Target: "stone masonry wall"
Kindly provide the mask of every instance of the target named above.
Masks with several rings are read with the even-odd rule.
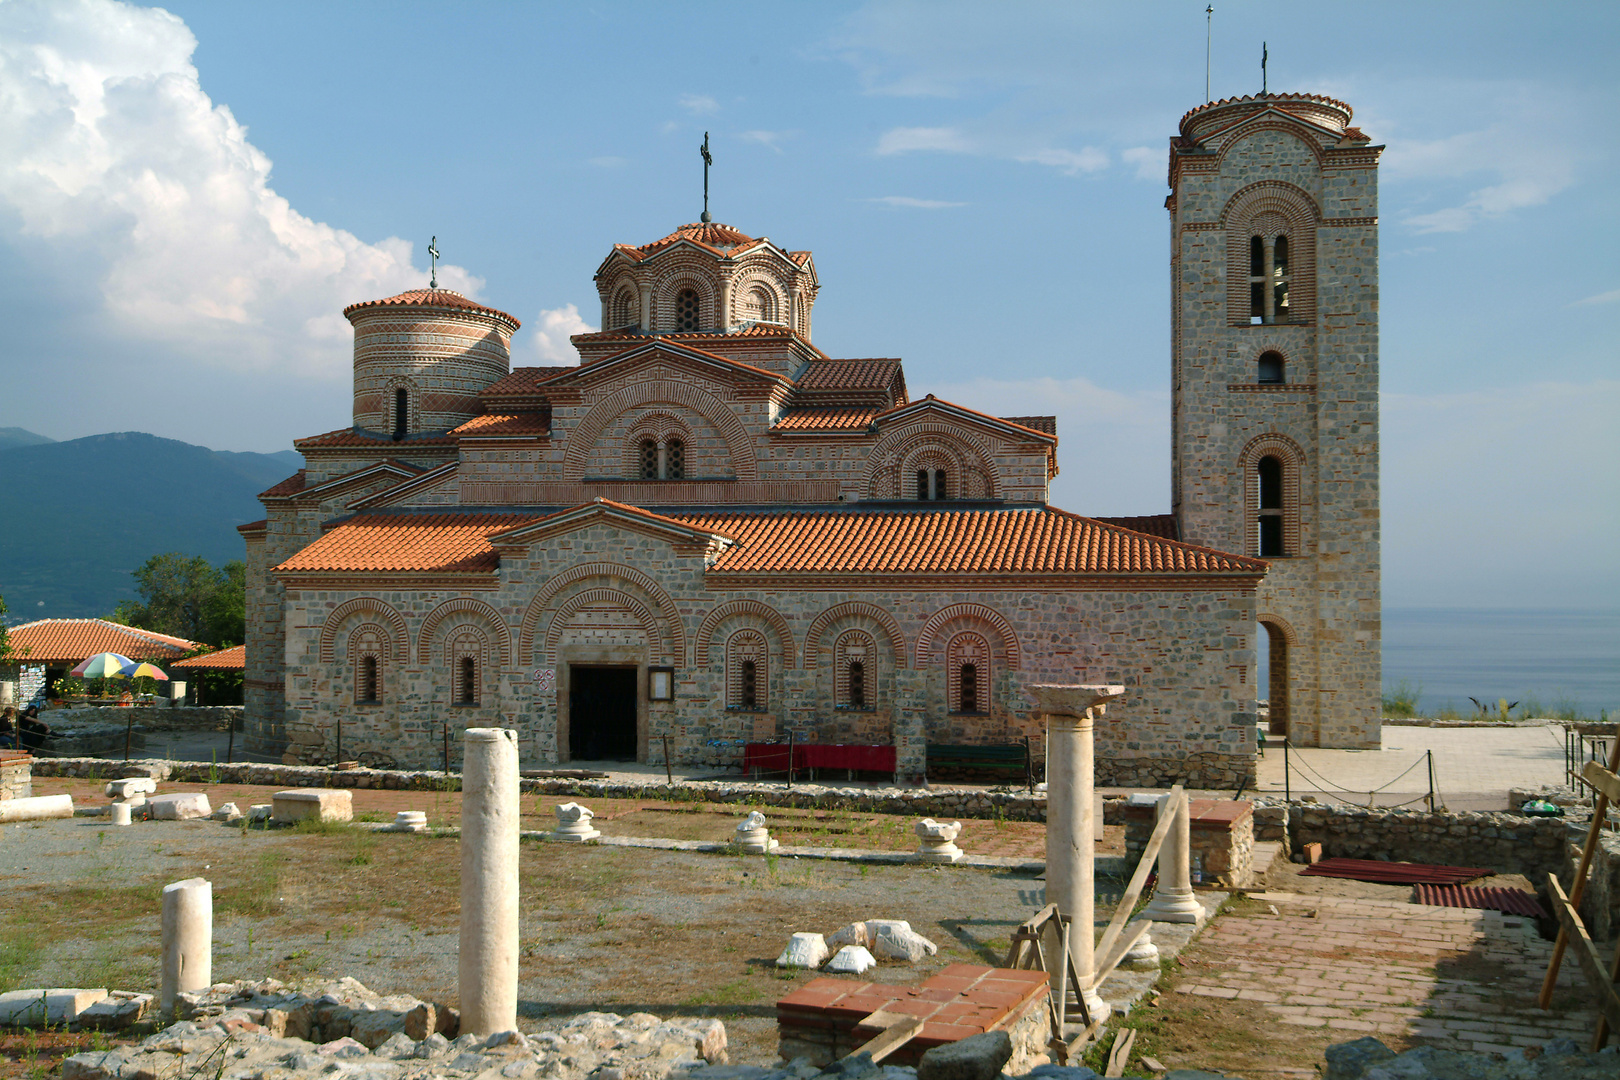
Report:
[[[32,797],[32,770],[33,758],[5,751],[7,756],[0,756],[0,801]]]
[[[1544,882],[1546,874],[1562,867],[1566,826],[1561,819],[1531,818],[1497,812],[1440,812],[1376,809],[1327,804],[1294,804],[1290,809],[1290,828],[1295,849],[1309,843],[1322,842],[1324,857],[1376,858],[1437,864],[1486,867],[1497,873],[1522,873],[1534,883]]]

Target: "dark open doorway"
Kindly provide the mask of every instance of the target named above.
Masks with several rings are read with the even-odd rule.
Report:
[[[1282,736],[1289,735],[1289,660],[1287,640],[1282,629],[1270,623],[1260,622],[1264,637],[1263,660],[1261,674],[1262,685],[1266,687],[1269,709],[1268,734]]]
[[[569,713],[570,757],[574,760],[610,760],[633,761],[637,756],[637,669],[632,667],[597,667],[570,665]]]

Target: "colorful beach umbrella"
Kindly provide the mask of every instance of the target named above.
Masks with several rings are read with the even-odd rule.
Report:
[[[170,678],[156,666],[148,662],[133,662],[117,673],[120,677],[129,678],[144,677],[166,681]]]
[[[124,668],[132,666],[135,662],[129,658],[115,652],[105,652],[93,656],[78,664],[70,673],[73,677],[88,678],[104,678],[120,676]]]

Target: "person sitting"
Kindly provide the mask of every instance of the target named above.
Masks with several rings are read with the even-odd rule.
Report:
[[[43,748],[47,739],[53,737],[54,733],[48,725],[38,718],[39,706],[31,704],[23,710],[18,720],[21,748],[30,751]]]
[[[18,749],[17,730],[14,720],[17,710],[11,706],[6,706],[0,713],[0,749]]]

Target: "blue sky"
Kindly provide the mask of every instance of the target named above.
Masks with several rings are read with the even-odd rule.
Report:
[[[699,215],[700,140],[711,131],[715,219],[815,254],[822,282],[814,341],[833,356],[903,356],[910,388],[1002,414],[1057,412],[1063,442],[1053,501],[1087,514],[1168,510],[1168,300],[1165,145],[1182,113],[1204,100],[1204,4],[675,4],[177,3],[161,9],[96,0],[0,1],[0,307],[9,335],[0,355],[0,421],[61,439],[130,428],[231,450],[270,450],[349,423],[347,304],[426,283],[426,240],[437,234],[445,281],[521,318],[514,363],[568,362],[567,334],[598,320],[591,274],[613,242],[646,242]],[[1620,8],[1607,4],[1318,4],[1289,6],[1216,3],[1210,80],[1216,97],[1258,91],[1260,41],[1269,42],[1271,88],[1329,94],[1352,103],[1359,126],[1388,147],[1381,172],[1385,597],[1387,605],[1616,606],[1620,525],[1620,232],[1614,182],[1620,131]]]

